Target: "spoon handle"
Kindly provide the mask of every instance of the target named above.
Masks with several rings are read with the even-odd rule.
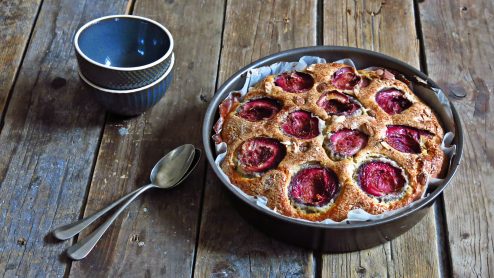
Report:
[[[54,237],[60,240],[65,240],[73,237],[78,234],[96,220],[109,211],[124,201],[131,196],[135,194],[144,187],[141,187],[133,191],[117,200],[108,206],[97,212],[87,217],[75,222],[56,228],[52,233]]]
[[[152,184],[149,184],[138,189],[134,194],[106,221],[99,227],[88,236],[67,249],[67,255],[71,258],[75,260],[79,260],[85,258],[91,251],[102,236],[113,222],[126,207],[135,199],[141,194],[147,190],[156,186]]]

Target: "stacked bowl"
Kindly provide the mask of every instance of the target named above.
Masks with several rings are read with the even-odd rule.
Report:
[[[173,39],[169,31],[163,26],[157,22],[143,17],[128,15],[115,15],[99,18],[91,21],[82,26],[75,35],[74,42],[79,69],[79,74],[81,78],[90,88],[96,99],[109,111],[119,115],[132,116],[140,114],[157,103],[165,94],[172,80],[172,71],[174,63],[173,44]]]

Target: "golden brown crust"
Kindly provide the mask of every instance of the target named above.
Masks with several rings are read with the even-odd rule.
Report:
[[[361,114],[353,116],[330,116],[316,103],[323,93],[338,89],[331,84],[331,78],[336,71],[346,65],[332,63],[312,65],[304,71],[314,78],[314,85],[309,91],[302,93],[289,93],[274,84],[275,76],[267,77],[248,92],[241,102],[229,103],[229,113],[225,113],[220,137],[227,145],[227,153],[221,167],[231,182],[249,195],[264,196],[268,199],[268,206],[283,215],[315,221],[329,219],[340,221],[346,218],[348,211],[359,207],[372,214],[379,214],[386,211],[402,207],[418,199],[423,195],[428,177],[438,177],[445,167],[445,156],[440,147],[444,133],[433,111],[416,96],[405,83],[372,71],[359,70],[358,74],[363,78],[369,78],[370,82],[364,89],[357,85],[354,90],[337,90],[357,98],[363,107]],[[289,197],[288,190],[291,178],[302,167],[309,164],[316,164],[332,169],[339,179],[340,189],[334,200],[322,208],[310,208],[297,206]],[[356,172],[360,164],[370,159],[374,159],[394,162],[406,172],[407,184],[400,198],[388,200],[373,197],[362,190],[356,181]],[[267,137],[276,139],[286,146],[286,155],[276,168],[257,175],[244,175],[237,170],[237,149],[247,140],[256,137]],[[358,129],[370,136],[367,145],[354,156],[336,162],[330,158],[323,147],[325,136],[341,128]],[[422,153],[416,154],[399,152],[384,141],[387,125],[405,125],[430,132],[432,136],[420,136]],[[314,138],[305,140],[286,135],[280,128],[287,114],[296,110],[306,110],[319,118],[322,128],[320,134]],[[241,104],[262,97],[267,97],[278,100],[284,106],[272,119],[255,122],[246,121],[237,114]],[[378,91],[391,87],[401,90],[412,105],[401,113],[394,115],[389,115],[379,107],[375,99]]]

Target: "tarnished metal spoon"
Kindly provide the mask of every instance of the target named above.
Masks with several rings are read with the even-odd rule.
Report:
[[[136,198],[145,191],[151,188],[159,188],[168,189],[177,186],[190,172],[189,170],[194,161],[197,151],[192,145],[185,145],[176,149],[171,152],[156,164],[151,173],[151,184],[144,186],[139,190],[136,191],[134,195],[130,196],[124,204],[105,222],[88,236],[74,245],[67,249],[67,255],[74,260],[79,260],[86,257],[94,247],[105,232],[122,211]]]
[[[147,190],[151,188],[161,188],[168,189],[177,185],[187,177],[192,171],[200,157],[200,150],[195,149],[193,145],[188,144],[179,147],[171,151],[156,164],[152,169],[150,177],[151,183],[140,188],[121,198],[104,209],[88,217],[74,223],[60,227],[53,231],[53,235],[57,238],[62,239],[67,239],[79,233],[85,228],[101,216],[122,202],[126,201],[111,217],[92,233],[87,237],[70,247],[67,251],[68,256],[75,260],[79,260],[85,257],[94,247],[104,233],[118,216],[134,199]]]

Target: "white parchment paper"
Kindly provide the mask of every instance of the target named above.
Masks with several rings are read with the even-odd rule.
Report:
[[[413,92],[436,112],[440,119],[445,132],[441,147],[449,159],[451,165],[451,158],[456,154],[456,146],[452,144],[455,132],[455,126],[450,104],[444,93],[438,88],[432,88],[421,83],[421,79],[415,78],[418,80],[412,80]],[[319,57],[309,56],[304,56],[297,62],[280,62],[267,66],[254,69],[247,71],[246,80],[242,88],[238,91],[233,91],[226,97],[231,99],[232,93],[240,93],[242,99],[254,85],[270,75],[277,75],[289,71],[301,71],[313,64],[322,63],[326,63],[325,59]],[[404,207],[377,215],[370,214],[362,209],[356,209],[349,211],[347,218],[339,222],[328,219],[317,223],[332,224],[348,224],[356,222],[369,221],[382,219],[405,210],[409,209],[414,206],[416,201]],[[230,184],[234,188],[251,202],[259,207],[278,213],[267,206],[267,199],[262,196],[249,196],[236,186],[230,182],[228,176],[222,171],[221,164],[226,154],[227,148],[226,143],[222,142],[215,145],[217,154],[215,161],[216,166],[220,169],[221,174]],[[430,178],[427,183],[425,192],[433,188],[440,186],[445,181],[442,179]],[[353,61],[349,59],[344,59],[333,62],[346,64],[355,68]],[[304,219],[296,219],[301,221],[312,222]],[[282,215],[284,217],[290,218],[290,217]]]

